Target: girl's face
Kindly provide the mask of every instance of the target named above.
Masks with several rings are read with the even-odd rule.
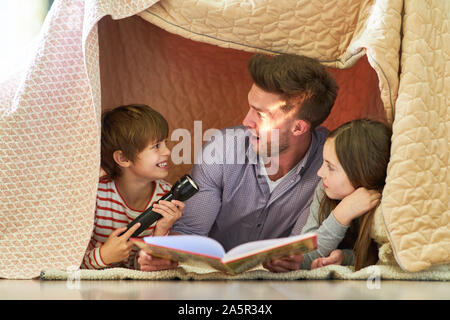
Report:
[[[335,150],[335,139],[331,138],[326,140],[323,151],[323,163],[317,174],[322,180],[323,185],[325,189],[326,195],[331,199],[337,200],[341,200],[348,195],[352,193],[355,189],[352,185],[347,175],[343,169],[337,157]]]
[[[167,177],[168,173],[168,162],[171,151],[168,148],[166,144],[166,140],[163,140],[159,142],[152,142],[140,152],[137,156],[136,160],[131,164],[130,168],[134,175],[141,178],[152,181],[158,179],[163,179]]]

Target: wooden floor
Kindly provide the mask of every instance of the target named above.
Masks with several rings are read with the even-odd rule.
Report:
[[[129,300],[274,300],[341,300],[345,299],[362,300],[417,300],[450,300],[450,282],[420,281],[381,281],[377,282],[328,280],[314,281],[136,281],[128,280],[100,281],[84,280],[76,282],[60,281],[18,280],[9,280],[1,279],[0,284],[0,300]]]

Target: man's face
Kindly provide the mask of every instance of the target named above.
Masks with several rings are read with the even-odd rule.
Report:
[[[286,103],[281,98],[279,94],[270,93],[263,90],[253,84],[248,94],[249,111],[243,121],[243,125],[246,126],[251,133],[250,141],[255,152],[260,155],[270,157],[275,156],[289,148],[289,137],[294,118],[292,113],[285,113],[279,108]],[[278,140],[275,134],[273,138],[270,130],[278,130]],[[264,142],[266,136],[267,138],[267,143]]]

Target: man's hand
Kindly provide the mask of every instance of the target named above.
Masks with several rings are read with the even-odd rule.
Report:
[[[176,268],[178,265],[177,261],[173,261],[165,259],[155,257],[149,254],[148,254],[142,250],[140,250],[139,254],[138,261],[140,268],[141,271],[156,271]]]
[[[341,265],[344,260],[344,254],[342,250],[337,249],[337,250],[332,251],[328,257],[324,257],[318,258],[312,261],[310,268],[311,270],[329,265],[334,264]]]
[[[295,255],[290,255],[292,256],[277,259],[264,263],[263,262],[263,267],[269,270],[269,271],[278,273],[281,272],[287,272],[296,270],[300,269],[300,266],[304,259],[304,258],[303,254],[299,254]]]

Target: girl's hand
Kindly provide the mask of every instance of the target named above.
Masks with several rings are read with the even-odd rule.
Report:
[[[344,198],[336,207],[333,212],[335,219],[341,224],[345,226],[349,225],[353,219],[357,218],[362,215],[366,213],[380,203],[381,193],[375,190],[369,190],[365,188],[361,187],[353,192],[349,195]]]
[[[157,212],[163,216],[160,220],[157,221],[153,235],[156,236],[162,236],[166,235],[172,226],[182,215],[182,211],[186,205],[182,202],[177,200],[168,201],[162,200],[157,203],[153,205],[153,211]]]
[[[338,249],[333,251],[332,251],[328,257],[324,257],[318,258],[312,261],[310,268],[311,270],[329,265],[334,264],[341,265],[344,260],[344,254],[342,250]]]
[[[110,234],[105,243],[101,246],[100,250],[100,254],[104,263],[108,265],[112,263],[120,262],[129,258],[130,253],[133,246],[133,243],[128,240],[135,231],[140,227],[141,223],[135,223],[128,231],[121,235],[126,229],[126,227],[116,229]]]
[[[302,262],[303,262],[304,258],[303,254],[297,254],[291,256],[280,258],[263,263],[263,267],[267,269],[272,272],[278,273],[283,272],[288,272],[296,270],[299,270]]]

